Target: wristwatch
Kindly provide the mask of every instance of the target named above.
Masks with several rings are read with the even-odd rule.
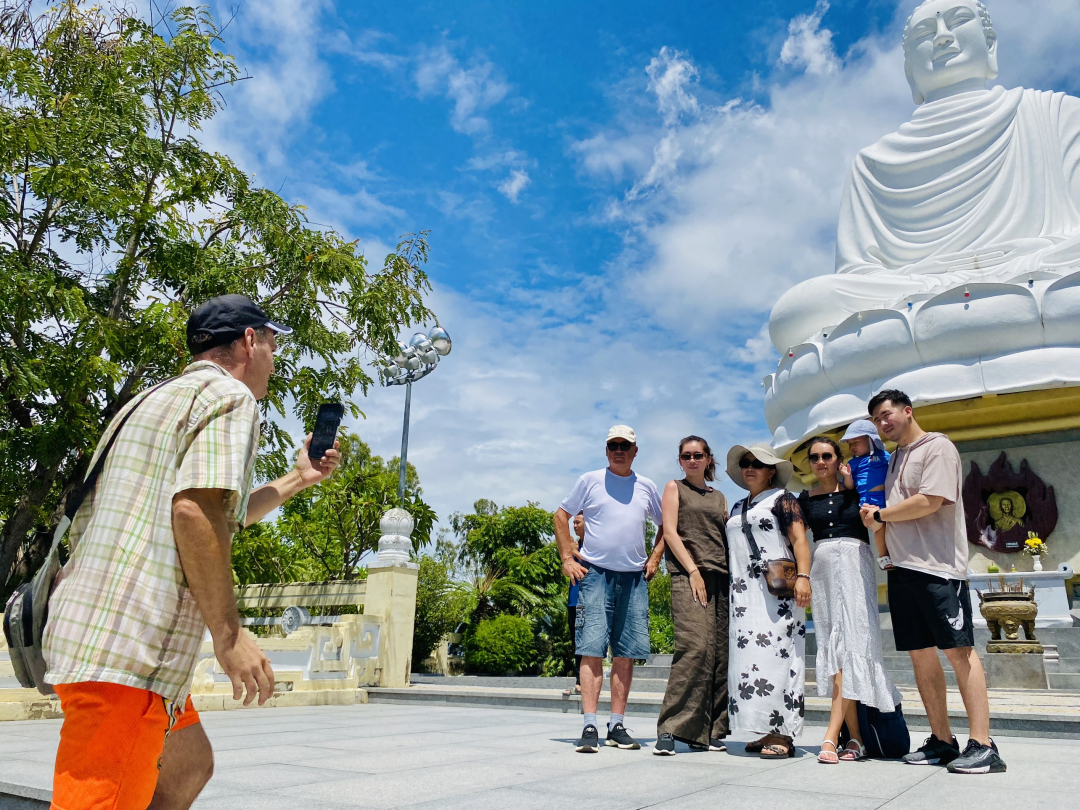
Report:
[[[881,510],[879,509],[873,513],[874,520],[879,523],[883,524],[887,523],[881,518]]]

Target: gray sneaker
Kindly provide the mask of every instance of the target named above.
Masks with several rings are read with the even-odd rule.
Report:
[[[654,755],[663,756],[674,756],[676,753],[674,736],[669,733],[663,733],[658,736],[653,752]]]
[[[948,771],[952,773],[974,774],[993,773],[1006,772],[1006,765],[1000,756],[996,745],[992,739],[990,746],[985,746],[970,738],[968,743],[963,753],[948,765]]]

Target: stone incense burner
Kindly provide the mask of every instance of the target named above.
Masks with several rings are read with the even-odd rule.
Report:
[[[986,648],[988,653],[1043,653],[1043,647],[1035,635],[1035,621],[1038,611],[1033,588],[1029,590],[980,592],[980,611],[987,623],[991,636]],[[1018,632],[1022,626],[1025,638],[1021,639]]]

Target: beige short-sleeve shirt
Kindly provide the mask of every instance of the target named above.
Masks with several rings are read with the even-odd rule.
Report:
[[[917,494],[942,497],[944,502],[938,511],[917,520],[888,522],[886,526],[886,542],[891,559],[896,566],[951,579],[967,579],[967,543],[964,511],[961,497],[962,483],[962,463],[955,445],[941,433],[928,433],[907,447],[898,447],[891,460],[886,482],[886,505],[892,506]]]

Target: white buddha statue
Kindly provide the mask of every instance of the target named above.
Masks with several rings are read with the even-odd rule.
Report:
[[[857,154],[846,185],[839,215],[835,274],[804,281],[784,294],[771,312],[770,331],[773,343],[783,354],[860,311],[903,306],[970,282],[1024,282],[1033,276],[1044,279],[1080,269],[1080,100],[1062,93],[985,86],[997,76],[997,38],[987,9],[980,0],[927,0],[911,15],[904,32],[905,69],[917,108],[908,124]]]

